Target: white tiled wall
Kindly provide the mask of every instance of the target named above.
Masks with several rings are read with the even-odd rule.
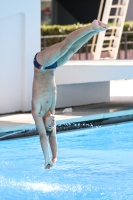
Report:
[[[35,1],[27,0],[0,0],[0,44],[0,114],[13,112],[20,111],[26,111],[31,109],[31,92],[33,73],[33,58],[36,52],[40,51],[40,0],[33,0]]]

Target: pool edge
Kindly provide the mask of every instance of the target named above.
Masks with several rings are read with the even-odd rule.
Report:
[[[93,127],[100,125],[105,125],[109,124],[125,122],[129,121],[133,121],[133,109],[128,109],[130,110],[124,110],[112,112],[104,113],[99,114],[82,116],[78,116],[71,118],[66,117],[66,118],[61,119],[57,119],[56,123],[57,129],[57,133],[60,132],[76,129],[86,128],[90,128],[92,127],[88,124],[93,124]],[[24,125],[15,126],[14,131],[5,131],[7,130],[3,128],[0,133],[0,140],[12,139],[16,138],[33,136],[37,135],[36,129],[34,124],[22,124]],[[76,126],[73,128],[72,129],[71,124],[76,123],[80,124],[81,123],[85,123],[86,121],[87,125],[88,126],[84,126],[80,127],[80,125],[76,127]],[[64,125],[64,128],[61,130],[59,130],[59,126],[61,126]],[[66,126],[65,128],[65,124],[67,124]],[[25,129],[23,128],[26,127]],[[70,127],[69,125],[70,123]]]

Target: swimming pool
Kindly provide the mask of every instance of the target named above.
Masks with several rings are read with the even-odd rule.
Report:
[[[44,170],[43,163],[43,157],[38,136],[11,140],[1,141],[0,144],[0,200],[58,200],[96,200],[121,200],[119,199],[129,200],[133,199],[133,122],[124,123],[115,125],[111,125],[89,129],[85,129],[72,132],[65,132],[57,135],[58,140],[59,154],[58,162],[56,164],[51,170]]]

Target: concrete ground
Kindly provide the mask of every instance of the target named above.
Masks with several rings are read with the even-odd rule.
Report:
[[[99,120],[108,121],[105,123],[107,123],[112,119],[118,119],[113,122],[125,121],[129,121],[133,120],[133,103],[132,99],[126,100],[128,99],[119,99],[115,100],[112,98],[111,102],[107,103],[94,104],[82,106],[72,107],[72,112],[68,113],[63,113],[63,109],[57,109],[55,113],[56,120],[56,124],[59,125],[69,123],[79,122]],[[31,113],[20,113],[18,114],[9,114],[0,116],[0,139],[5,136],[9,134],[13,134],[17,132],[23,132],[27,130],[35,130],[35,126]]]

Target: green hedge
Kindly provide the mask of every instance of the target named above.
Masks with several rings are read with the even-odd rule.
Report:
[[[41,36],[59,35],[66,35],[80,28],[87,26],[89,24],[84,24],[76,23],[78,24],[66,25],[42,25],[41,28]],[[47,39],[47,46],[49,46],[53,44],[57,43],[63,40],[65,38],[49,38],[51,39]]]
[[[41,36],[59,35],[66,35],[72,32],[73,31],[86,26],[90,24],[91,23],[86,24],[82,24],[78,23],[77,24],[67,25],[41,25]],[[126,22],[125,22],[123,31],[133,31],[133,21],[128,21]],[[53,44],[57,43],[63,40],[63,38],[49,38],[51,39],[47,39],[47,46],[49,46]],[[128,41],[133,41],[133,34],[128,34]],[[91,40],[88,42],[91,43]],[[122,40],[124,40],[123,37]],[[110,23],[109,25],[111,25]]]

